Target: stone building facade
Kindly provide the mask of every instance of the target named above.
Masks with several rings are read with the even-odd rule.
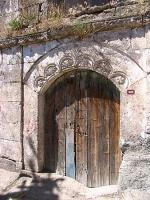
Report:
[[[150,36],[149,1],[103,1],[102,4],[95,6],[94,9],[84,8],[75,14],[75,26],[68,24],[63,27],[57,29],[40,31],[29,33],[30,26],[19,35],[19,34],[9,36],[5,38],[2,36],[0,40],[0,46],[1,50],[0,55],[0,167],[12,170],[33,170],[38,172],[43,170],[44,160],[44,94],[54,81],[63,75],[68,72],[82,69],[94,71],[106,77],[114,83],[120,91],[120,147],[122,151],[123,158],[119,175],[119,183],[122,189],[130,188],[134,188],[150,190],[150,158],[149,154],[150,116],[150,106],[149,102],[150,98]],[[49,1],[37,1],[28,6],[27,1],[11,0],[0,2],[1,16],[1,22],[5,29],[14,16],[19,17],[23,9],[28,9],[27,13],[32,12],[31,7],[37,14],[36,24],[40,18],[47,18],[48,8]],[[78,21],[83,22],[82,26]]]

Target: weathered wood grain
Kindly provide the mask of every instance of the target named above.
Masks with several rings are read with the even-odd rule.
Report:
[[[76,179],[80,182],[84,184],[87,182],[87,133],[87,98],[86,81],[87,81],[85,71],[83,74],[82,72],[76,76],[76,97],[77,101],[76,106],[76,128],[75,132],[76,136]]]
[[[45,164],[46,168],[52,171],[55,171],[60,174],[69,176],[90,187],[97,187],[117,183],[119,169],[121,160],[119,144],[120,124],[120,98],[118,89],[113,84],[113,83],[104,77],[94,72],[88,71],[78,71],[73,74],[67,74],[59,79],[59,81],[54,84],[52,89],[49,89],[46,95],[45,120],[45,138],[46,136],[45,145]]]

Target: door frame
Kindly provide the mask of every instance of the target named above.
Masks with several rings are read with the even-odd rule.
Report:
[[[43,149],[44,141],[43,116],[44,98],[45,92],[57,78],[70,71],[77,69],[85,69],[94,71],[101,74],[105,76],[113,82],[117,87],[120,91],[120,138],[120,147],[126,139],[129,139],[133,131],[136,131],[137,135],[143,131],[145,124],[142,123],[138,124],[139,120],[144,120],[143,117],[145,111],[140,109],[141,113],[137,122],[138,126],[135,127],[135,121],[130,123],[130,129],[127,129],[127,124],[130,119],[128,113],[132,110],[131,107],[138,108],[139,101],[131,101],[131,98],[127,97],[127,89],[131,87],[135,83],[143,77],[145,77],[145,73],[141,69],[137,63],[137,62],[132,59],[125,52],[113,48],[108,44],[104,44],[100,42],[95,42],[91,40],[85,41],[71,41],[66,44],[61,44],[54,48],[51,48],[33,63],[25,74],[23,81],[24,81],[24,97],[23,101],[24,105],[24,114],[23,147],[23,159],[24,165],[26,170],[31,170],[30,164],[32,161],[32,166],[34,166],[34,171],[38,172],[42,171],[43,167],[44,159],[44,147]],[[146,93],[143,89],[141,92],[135,95],[135,98],[140,97]],[[134,116],[139,113],[135,112]],[[118,58],[120,62],[118,64]],[[136,76],[134,72],[134,71],[136,71]],[[32,145],[29,141],[32,141]]]
[[[73,75],[73,77],[76,72],[85,71],[91,71],[92,73],[92,70],[88,70],[78,69],[76,70],[74,70],[67,72],[58,78],[56,79],[55,80],[53,83],[51,83],[48,89],[53,88],[51,87],[56,87],[53,85],[58,85],[56,84],[60,82],[63,81],[63,75],[64,77],[64,78],[68,76],[69,76]],[[108,79],[109,82],[112,82],[110,83],[116,87],[113,82],[109,80],[109,79],[105,77],[106,81]],[[42,104],[44,105],[43,101],[44,101],[46,99],[42,99],[44,100],[42,101],[38,101],[41,102],[42,102]],[[93,73],[95,73],[101,76],[102,76],[102,75],[96,72]],[[42,106],[39,105],[41,109]],[[43,120],[44,121],[45,117],[45,115]],[[118,90],[119,91],[117,87],[116,90]],[[43,94],[41,97],[43,98]],[[120,133],[119,136],[120,138]],[[44,122],[42,123],[44,124]]]

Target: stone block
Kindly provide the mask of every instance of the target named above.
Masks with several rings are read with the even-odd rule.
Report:
[[[33,65],[35,63],[33,62],[25,62],[24,65],[23,77],[25,77],[27,73]]]
[[[25,151],[24,152],[25,164],[25,168],[29,170],[39,171],[39,167],[38,160],[39,156],[38,149],[41,147],[38,147],[39,142],[38,141],[38,137],[39,137],[38,133],[39,127],[39,118],[38,114],[39,110],[38,106],[38,94],[35,92],[30,88],[26,86],[24,88],[25,95],[24,104],[24,147]]]
[[[141,68],[145,71],[147,71],[147,57],[148,59],[147,54],[147,49],[137,49],[139,50],[135,49],[133,49],[129,52],[128,53],[133,60],[135,60],[135,62],[137,62]]]
[[[0,11],[1,15],[4,15],[12,12],[18,10],[18,0],[1,0],[0,3]]]
[[[0,139],[0,157],[3,158],[10,160],[19,161],[20,163],[22,159],[21,156],[22,156],[21,154],[22,150],[21,149],[21,144],[19,140],[19,142],[15,141]]]
[[[37,136],[35,135],[28,135],[24,137],[24,155],[25,169],[32,171],[39,171],[38,160],[38,156],[37,147],[38,143],[37,140]]]
[[[23,48],[23,55],[24,63],[32,63],[34,62],[45,53],[45,43],[43,44],[33,44],[29,46]]]
[[[21,63],[21,48],[19,47],[13,47],[11,48],[3,49],[2,52],[3,57],[3,61],[2,64],[11,65],[16,65]]]
[[[46,46],[45,46],[45,52],[48,53],[48,51],[50,51],[52,49],[56,48],[61,43],[57,41],[56,40],[50,41],[50,42],[48,41],[48,42],[46,42]],[[67,42],[65,40],[61,42],[65,43],[66,42],[66,43],[70,41],[67,41]],[[69,40],[69,39],[68,39]]]
[[[14,124],[15,123],[11,123],[3,122],[5,123],[0,122],[0,139],[4,139],[18,141],[20,140],[20,133],[21,129],[20,126],[20,122],[18,122]]]
[[[20,81],[19,83],[1,83],[0,81],[0,102],[4,101],[9,102],[7,101],[13,102],[11,101],[16,101],[20,102],[21,100],[21,85]]]
[[[0,165],[1,171],[3,169],[8,170],[13,172],[20,171],[22,168],[22,163],[21,162],[17,162],[13,160],[10,160],[6,158],[0,158]]]
[[[59,45],[59,42],[54,40],[55,41],[48,42],[41,44],[33,44],[29,46],[23,48],[23,55],[24,63],[33,63],[42,56],[49,51]]]
[[[149,25],[145,27],[145,32],[146,44],[146,48],[150,48],[150,41],[149,43],[150,39],[150,25]]]
[[[24,78],[26,74],[30,69],[34,63],[39,57],[45,53],[46,53],[60,44],[59,43],[58,41],[53,41],[51,42],[45,42],[47,43],[42,45],[44,46],[39,47],[39,51],[37,47],[37,52],[39,52],[38,55],[35,51],[35,49],[33,52],[32,47],[34,50],[34,45],[32,46],[24,47],[23,51],[24,53]]]
[[[150,48],[149,48],[145,50],[145,55],[146,53],[145,57],[146,61],[146,71],[149,72],[150,72]],[[147,43],[148,43],[148,42],[147,41]]]
[[[145,36],[145,29],[143,28],[135,28],[137,29],[132,29],[131,34],[131,41],[132,49],[143,49],[147,47],[147,44]]]
[[[122,50],[127,50],[129,49],[131,45],[130,40],[131,34],[131,30],[129,30],[127,31],[111,32],[101,32],[95,35],[96,36],[95,38],[97,41],[107,43],[109,45],[115,47],[113,48],[118,48]]]
[[[2,64],[0,68],[0,82],[2,79],[3,83],[5,82],[9,83],[7,82],[20,82],[21,80],[21,67],[18,63],[18,65],[6,65]]]
[[[21,108],[20,103],[16,102],[0,102],[0,137],[1,139],[5,139],[17,141],[20,141],[21,122]]]
[[[133,145],[135,146],[131,147],[131,149],[126,151],[120,168],[119,183],[121,190],[132,189],[141,189],[147,191],[149,191],[150,189],[150,159],[149,152],[143,147],[142,147],[141,143],[137,143],[136,145],[135,143]]]
[[[38,94],[35,92],[30,88],[26,86],[24,88],[24,93],[26,94],[24,98],[24,119],[25,125],[29,125],[30,123],[31,121],[32,123],[31,122],[32,125],[34,121],[35,123],[38,119]]]
[[[6,49],[2,50],[0,62],[1,63],[0,68],[0,80],[2,80],[4,82],[17,82],[21,81],[21,57],[20,48],[14,47],[15,48]]]

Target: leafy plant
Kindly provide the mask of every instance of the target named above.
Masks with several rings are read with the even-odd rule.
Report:
[[[21,21],[15,18],[16,19],[12,19],[9,23],[9,27],[10,26],[12,30],[20,30],[21,29],[23,25]]]

